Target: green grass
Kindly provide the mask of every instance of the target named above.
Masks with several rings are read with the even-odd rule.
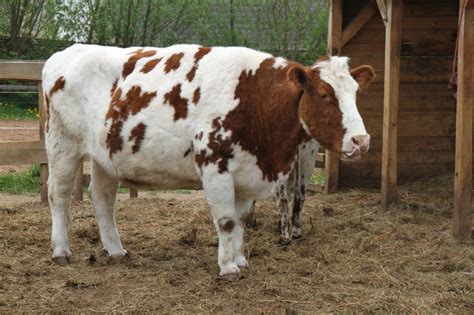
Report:
[[[0,175],[0,192],[15,194],[19,194],[31,192],[39,192],[40,188],[40,174],[39,165],[34,165],[26,170],[19,172],[14,172],[2,175]]]
[[[310,180],[311,183],[314,184],[322,186],[324,185],[325,177],[324,179],[324,174],[322,171],[321,173],[317,175],[313,175]]]
[[[37,109],[26,109],[10,104],[0,102],[0,120],[36,120],[39,118],[39,114]]]

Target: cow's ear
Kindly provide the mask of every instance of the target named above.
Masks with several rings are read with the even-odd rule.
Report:
[[[375,74],[374,69],[369,65],[363,65],[358,67],[351,70],[350,73],[352,77],[356,80],[359,85],[360,88],[363,88],[367,86],[374,80],[376,75]]]
[[[288,75],[289,79],[298,87],[302,89],[306,88],[308,86],[309,80],[309,79],[305,70],[305,69],[300,66],[294,66],[289,70]]]

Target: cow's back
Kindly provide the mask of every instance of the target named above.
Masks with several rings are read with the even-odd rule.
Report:
[[[194,166],[194,157],[191,153],[193,140],[202,133],[205,137],[211,131],[213,119],[224,116],[239,104],[234,94],[242,73],[255,73],[262,61],[272,56],[242,47],[221,47],[207,48],[195,45],[177,45],[165,48],[121,48],[90,45],[75,45],[54,55],[47,61],[43,71],[43,84],[49,101],[52,120],[51,124],[59,125],[77,138],[84,154],[89,154],[109,172],[115,176],[145,183],[162,182],[179,187],[182,181],[195,181],[199,179]],[[173,176],[179,177],[174,184]],[[58,81],[63,82],[57,90]]]

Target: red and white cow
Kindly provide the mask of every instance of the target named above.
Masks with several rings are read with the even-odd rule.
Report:
[[[81,158],[88,154],[92,162],[91,200],[95,208],[103,246],[111,256],[127,255],[121,243],[114,218],[115,197],[119,180],[137,188],[150,187],[164,189],[191,189],[203,187],[219,237],[218,260],[221,275],[239,273],[239,268],[249,266],[242,251],[243,229],[240,218],[250,207],[253,200],[271,196],[281,181],[286,180],[294,165],[299,145],[313,137],[322,145],[346,158],[355,159],[368,150],[370,140],[356,107],[356,93],[373,79],[375,71],[369,66],[361,66],[349,72],[347,57],[328,57],[309,67],[243,47],[202,47],[195,45],[177,45],[166,48],[122,48],[91,45],[75,45],[53,55],[46,63],[42,73],[47,107],[46,146],[49,164],[48,188],[52,217],[52,237],[53,261],[67,263],[71,255],[66,226],[76,171]]]

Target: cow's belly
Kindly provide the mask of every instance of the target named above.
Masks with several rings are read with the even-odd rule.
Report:
[[[139,183],[144,187],[156,189],[197,189],[201,188],[201,181],[195,169],[192,153],[184,157],[185,149],[177,146],[165,148],[157,145],[151,150],[146,149],[134,155],[129,155],[117,160],[116,166],[118,177],[127,181]]]

